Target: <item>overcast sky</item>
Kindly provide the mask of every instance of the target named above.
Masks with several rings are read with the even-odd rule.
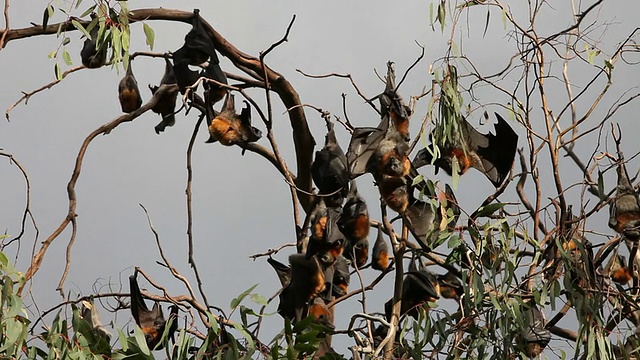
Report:
[[[450,28],[441,33],[438,26],[431,30],[428,1],[253,1],[128,1],[131,8],[184,6],[183,10],[201,9],[201,15],[241,51],[256,55],[282,37],[293,14],[298,15],[288,40],[269,55],[266,63],[289,79],[304,103],[313,104],[343,118],[340,93],[346,93],[348,114],[355,126],[376,126],[379,116],[359,98],[347,79],[308,79],[296,72],[296,68],[311,74],[350,73],[367,97],[375,96],[385,88],[373,71],[384,74],[387,60],[395,61],[397,74],[402,74],[422,52],[416,43],[426,47],[426,55],[399,89],[405,100],[430,86],[429,66],[445,55]],[[161,119],[150,111],[133,122],[123,124],[107,136],[97,137],[89,147],[77,188],[78,235],[72,253],[72,266],[64,289],[73,297],[92,293],[95,280],[116,287],[139,265],[174,295],[187,293],[180,283],[155,263],[160,257],[140,203],[148,209],[170,262],[196,284],[187,262],[186,211],[186,149],[197,115],[177,115],[176,125],[157,136],[153,128]],[[272,165],[250,152],[243,157],[239,148],[204,143],[209,134],[201,130],[194,151],[194,236],[197,262],[211,303],[226,309],[232,297],[258,282],[257,292],[268,297],[280,288],[276,276],[263,259],[254,262],[247,256],[295,240],[289,188]],[[58,85],[32,97],[27,105],[21,104],[11,112],[11,121],[0,120],[0,148],[16,157],[31,177],[32,209],[40,231],[39,243],[51,234],[65,216],[68,208],[66,188],[80,144],[91,131],[121,114],[116,91],[121,75],[109,67],[73,73]],[[46,56],[60,44],[54,35],[11,41],[0,54],[2,81],[0,85],[0,108],[7,109],[25,91],[31,91],[54,79],[53,62]],[[486,36],[482,37],[487,9],[478,7],[462,18],[458,26],[458,45],[485,75],[502,70],[516,47],[497,10],[493,10]],[[12,236],[19,232],[26,190],[19,171],[5,160],[0,160],[0,228]],[[49,308],[61,299],[55,290],[63,269],[65,249],[70,235],[70,226],[53,244],[33,282],[33,293],[40,310]],[[607,31],[593,32],[593,36],[609,53],[638,25],[637,16],[640,6],[636,1],[612,1],[593,17],[611,24]],[[494,190],[490,182],[472,170],[459,183],[457,197],[470,213]],[[173,51],[180,47],[190,25],[155,21],[148,23],[156,32],[155,52]],[[40,23],[47,1],[12,1],[10,11],[12,28],[28,27],[30,22]],[[162,76],[164,61],[139,57],[132,65],[146,102],[151,97],[146,84],[157,84]],[[295,168],[290,127],[282,105],[276,101],[274,131],[290,167]],[[545,35],[570,25],[567,1],[546,9],[538,29]],[[625,90],[640,84],[640,74],[620,62],[614,77],[617,94],[608,95],[609,104]],[[629,143],[638,133],[636,104],[614,119],[623,126],[629,155],[638,147]],[[389,277],[367,301],[368,311],[382,311],[383,303],[392,296]],[[26,271],[36,232],[29,225],[21,244],[18,268]],[[367,174],[357,183],[377,218],[377,192]],[[325,129],[323,120],[312,110],[305,111],[317,144],[322,145]],[[360,310],[354,298],[337,309],[338,328],[346,326],[350,313]],[[80,63],[79,51],[82,43],[79,32],[70,32],[68,49],[76,66]],[[141,23],[132,25],[132,51],[146,51]],[[504,104],[508,99],[489,91],[476,93],[482,102]],[[419,102],[411,131],[415,135],[429,100]],[[281,318],[277,314],[266,321],[268,329],[279,329]],[[579,74],[589,66],[579,65],[573,74],[578,89],[584,79]],[[221,65],[225,71],[240,73],[223,57]],[[600,213],[603,226],[593,226],[610,235],[606,225],[606,214]],[[340,129],[339,138],[345,150],[349,135]],[[527,13],[515,3],[513,11],[523,20]],[[274,256],[285,263],[291,249]],[[118,313],[119,322],[130,319],[129,311]],[[264,102],[263,91],[253,91],[251,96]],[[366,281],[378,275],[370,270],[364,273]],[[58,11],[50,23],[65,20]],[[347,339],[338,341],[338,350],[343,352]],[[591,142],[583,150],[592,153],[596,143]],[[552,107],[567,101],[557,96]],[[638,165],[635,161],[628,169],[635,174]],[[592,120],[601,119],[607,105]],[[523,134],[523,128],[511,122],[518,133]],[[13,255],[18,248],[14,245],[6,250]],[[276,300],[267,311],[276,312]],[[558,81],[558,95],[565,91]],[[577,170],[571,179],[582,177]],[[501,111],[497,105],[486,110]],[[259,144],[269,146],[265,138]]]

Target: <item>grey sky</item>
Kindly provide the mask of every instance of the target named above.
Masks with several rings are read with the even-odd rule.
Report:
[[[384,75],[387,60],[395,61],[398,75],[414,62],[421,51],[416,42],[426,47],[425,57],[399,89],[405,100],[430,86],[429,65],[444,55],[450,30],[429,29],[429,1],[276,1],[128,1],[130,8],[158,6],[188,10],[200,7],[202,16],[239,49],[254,56],[282,37],[293,14],[298,15],[288,40],[269,55],[266,63],[286,76],[299,93],[302,101],[322,108],[343,118],[340,93],[347,93],[347,112],[355,126],[374,126],[380,119],[357,95],[347,79],[308,79],[296,72],[296,68],[311,74],[350,73],[367,96],[376,96],[385,87],[372,70]],[[71,270],[64,289],[73,295],[91,293],[95,279],[116,285],[139,265],[174,295],[187,292],[166,270],[154,264],[160,258],[139,202],[148,209],[165,250],[174,266],[196,284],[187,262],[185,152],[197,115],[177,115],[177,124],[159,136],[152,130],[161,118],[150,111],[132,123],[123,124],[107,136],[96,138],[89,148],[77,187],[78,236],[73,249]],[[254,263],[247,256],[295,240],[289,192],[280,174],[268,163],[251,152],[242,157],[239,148],[203,143],[209,135],[202,129],[194,151],[194,225],[195,255],[211,303],[227,309],[230,299],[257,282],[256,292],[268,297],[278,289],[277,277],[262,258]],[[28,171],[32,184],[32,208],[43,240],[59,225],[68,210],[66,188],[81,141],[94,129],[121,114],[116,91],[121,74],[107,67],[73,73],[59,85],[32,97],[27,105],[21,104],[11,112],[11,122],[0,121],[0,148],[14,155]],[[53,63],[46,55],[60,44],[54,35],[11,41],[0,54],[3,65],[0,87],[0,108],[7,109],[20,95],[20,91],[30,91],[53,80]],[[473,9],[460,20],[457,40],[462,40],[462,48],[484,74],[500,71],[515,46],[497,11],[492,11],[487,37],[482,37],[487,9]],[[33,283],[33,293],[40,309],[47,309],[61,299],[55,290],[64,266],[64,255],[71,228],[55,241]],[[24,200],[24,186],[19,172],[6,161],[1,161],[0,226],[13,236],[19,232]],[[640,6],[636,1],[620,1],[607,4],[597,18],[613,23],[601,39],[610,53],[638,23],[637,16]],[[470,213],[494,188],[479,174],[471,171],[460,180],[457,197]],[[148,23],[156,32],[155,51],[177,50],[190,26],[156,21]],[[12,27],[28,27],[30,22],[40,23],[46,1],[12,1],[10,9]],[[132,64],[146,102],[151,96],[145,85],[159,83],[164,66],[161,59],[139,58]],[[281,104],[276,101],[274,111],[276,120],[275,133],[290,167],[294,168],[290,125]],[[627,153],[635,151],[637,104],[615,117],[625,131]],[[571,18],[558,14],[569,2],[553,4],[558,11],[546,8],[543,34],[564,28]],[[620,90],[640,85],[640,74],[620,62],[613,81]],[[367,300],[368,311],[380,311],[391,294],[390,277]],[[367,174],[357,182],[376,218],[378,193]],[[35,232],[29,225],[21,246],[18,268],[24,271],[28,265]],[[322,146],[325,124],[314,110],[306,110],[308,120],[318,146]],[[349,314],[359,309],[357,301],[353,299],[337,307],[337,327],[346,326]],[[132,26],[132,51],[147,50],[139,23]],[[75,65],[79,64],[80,32],[72,32],[69,48]],[[481,102],[505,103],[508,99],[489,90],[477,93]],[[418,103],[412,134],[416,134],[428,100]],[[278,329],[282,319],[276,315],[267,320],[265,329]],[[340,128],[339,139],[344,149],[348,145],[348,134]],[[223,70],[239,73],[227,59],[222,59]],[[599,214],[603,224],[593,227],[609,234],[604,214]],[[565,102],[563,86],[558,82],[558,104]],[[586,65],[578,65],[573,79],[580,85],[579,70],[588,70]],[[253,91],[250,95],[264,103],[263,91]],[[284,263],[290,251],[284,251],[275,257]],[[363,272],[367,281],[378,275],[370,270]],[[582,151],[593,151],[594,142],[589,142]],[[120,312],[118,319],[129,319],[129,312]],[[267,312],[276,312],[276,299]],[[58,12],[51,22],[64,20]],[[629,172],[636,172],[637,162],[630,165]],[[338,340],[338,351],[348,343]],[[513,2],[514,10],[525,3]],[[610,94],[610,102],[621,95]],[[500,111],[495,105],[487,110]],[[358,286],[354,276],[352,287]]]

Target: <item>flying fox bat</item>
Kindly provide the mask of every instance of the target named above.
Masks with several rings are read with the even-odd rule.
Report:
[[[348,240],[352,242],[357,242],[368,237],[370,226],[370,221],[367,206],[365,201],[358,193],[355,181],[351,181],[349,193],[341,214],[337,222],[338,227]]]
[[[98,68],[104,66],[106,62],[107,51],[106,42],[103,42],[98,48],[99,24],[95,14],[91,14],[92,20],[91,24],[89,25],[90,31],[90,37],[87,37],[83,44],[80,55],[81,55],[82,64],[88,68]]]
[[[418,307],[425,302],[435,302],[440,296],[439,285],[435,275],[424,269],[415,271],[407,271],[403,280],[402,299],[400,315],[408,314],[414,318],[418,318]],[[390,321],[393,303],[391,298],[385,305],[385,313]]]
[[[311,167],[311,172],[313,180],[319,190],[320,195],[332,195],[324,197],[325,202],[328,207],[339,207],[349,192],[349,173],[347,165],[347,161],[343,151],[337,141],[334,129],[334,125],[330,120],[326,123],[328,131],[325,138],[325,145],[321,150],[316,152],[314,160]]]
[[[314,255],[318,255],[326,263],[331,265],[344,250],[345,237],[339,229],[337,222],[340,215],[339,210],[334,208],[328,208],[324,205],[324,201],[321,199],[312,212],[310,221],[312,229],[306,253],[307,257]]]
[[[378,229],[377,238],[374,244],[372,252],[372,268],[376,270],[382,271],[386,270],[389,265],[389,250],[387,245],[384,239],[383,232],[380,225],[378,225]]]
[[[226,76],[219,66],[219,61],[213,41],[209,34],[203,27],[199,13],[199,9],[194,9],[194,13],[192,23],[192,28],[185,37],[185,42],[182,47],[173,53],[173,57],[177,81],[180,91],[184,94],[187,87],[192,85],[201,77],[205,77],[216,81],[223,84],[229,84]],[[227,92],[225,88],[217,84],[209,83],[205,83],[205,92],[209,94],[207,103],[210,107],[216,102],[224,98]],[[204,70],[200,72],[190,69],[189,65],[197,66],[205,64]]]
[[[325,290],[325,280],[324,271],[326,269],[316,255],[309,257],[303,254],[294,254],[289,256],[289,261],[291,268],[291,278],[288,284],[279,295],[280,301],[277,312],[284,318],[288,318],[295,322],[299,321],[305,317],[308,310],[308,305],[311,300]]]
[[[367,238],[365,238],[356,242],[348,242],[345,248],[344,253],[346,258],[351,261],[351,265],[355,268],[361,268],[365,266],[368,260],[369,252],[369,242]]]
[[[521,340],[524,346],[524,352],[531,358],[538,356],[544,349],[551,340],[551,336],[550,331],[545,328],[545,323],[542,314],[536,305],[532,304],[530,308],[524,311],[525,321],[525,328],[521,338]]]
[[[209,119],[214,118],[210,121],[209,128],[210,137],[207,143],[212,143],[218,141],[223,145],[228,146],[237,145],[245,145],[251,142],[255,142],[261,138],[262,134],[260,130],[251,126],[251,112],[249,104],[245,101],[245,106],[239,115],[236,113],[234,95],[228,94],[221,112],[215,118],[210,114],[206,117]],[[207,113],[212,109],[207,105]]]
[[[617,254],[612,255],[603,272],[603,274],[608,276],[614,281],[619,284],[624,285],[629,283],[632,279],[631,273],[626,265],[626,260],[624,256]]]
[[[177,92],[165,93],[158,101],[152,110],[162,116],[162,121],[154,128],[157,135],[164,131],[166,127],[174,126],[175,122],[175,108],[177,97]],[[167,85],[176,83],[176,79],[173,66],[168,58],[167,54],[165,54],[165,71],[161,81],[161,85],[165,84]],[[151,90],[152,94],[156,93],[159,87],[149,85],[149,89]]]
[[[125,75],[121,80],[118,87],[119,101],[123,112],[128,113],[132,112],[140,108],[142,104],[142,100],[138,84],[132,70],[132,65],[130,61]]]
[[[625,164],[623,155],[620,151],[619,156],[619,163],[617,167],[618,182],[616,190],[615,200],[610,204],[610,212],[609,227],[613,229],[617,232],[625,236],[630,240],[637,240],[640,236],[640,200],[629,178]]]
[[[341,255],[337,259],[333,266],[334,268],[333,275],[332,290],[333,296],[339,297],[347,294],[350,281],[349,262],[345,257]]]
[[[375,128],[370,127],[354,128],[346,157],[352,179],[366,172],[372,173],[374,177],[385,175],[397,177],[408,175],[410,167],[410,161],[407,156],[409,147],[407,142],[409,138],[408,126],[411,113],[410,109],[404,104],[402,98],[397,94],[395,86],[395,74],[392,63],[388,63],[385,91],[379,96],[382,119],[379,125]]]
[[[433,143],[418,152],[412,163],[417,168],[433,163],[437,169],[441,168],[450,176],[453,172],[454,162],[456,162],[459,174],[465,173],[471,166],[485,174],[495,187],[501,186],[511,169],[514,159],[518,140],[518,136],[509,125],[499,114],[495,113],[498,121],[495,125],[495,134],[483,134],[477,131],[466,119],[462,118],[458,131],[440,147],[439,157],[434,160],[435,148]],[[432,132],[432,141],[434,141]]]
[[[151,310],[147,306],[143,298],[138,285],[135,274],[129,277],[130,282],[131,302],[131,309],[132,315],[136,323],[141,329],[144,334],[147,345],[150,350],[157,349],[161,349],[165,346],[161,342],[164,331],[168,320],[165,320],[162,310],[158,302],[155,302]],[[177,328],[177,314],[178,310],[177,306],[172,306],[169,319],[174,318],[168,334],[171,339],[173,339],[173,334]]]

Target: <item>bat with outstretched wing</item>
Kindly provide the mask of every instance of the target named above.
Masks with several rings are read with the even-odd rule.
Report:
[[[439,149],[439,155],[433,142],[425,148],[419,151],[413,161],[413,165],[418,168],[428,164],[433,164],[438,169],[442,169],[448,174],[452,176],[454,165],[460,175],[465,173],[471,167],[475,168],[484,174],[492,183],[496,187],[501,186],[511,170],[517,148],[518,136],[505,120],[497,113],[495,113],[498,121],[495,125],[495,134],[483,134],[476,130],[467,120],[462,117],[458,132],[447,138],[445,143]]]

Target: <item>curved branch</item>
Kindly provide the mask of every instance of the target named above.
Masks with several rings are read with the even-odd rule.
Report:
[[[59,226],[42,244],[40,248],[33,258],[30,266],[25,275],[25,281],[21,287],[17,290],[17,295],[20,296],[25,286],[33,277],[40,268],[47,250],[52,243],[66,228],[76,217],[76,197],[75,186],[80,175],[85,154],[91,142],[99,135],[106,135],[122,123],[132,121],[155,106],[161,97],[169,93],[178,91],[178,86],[174,84],[172,85],[162,85],[150,100],[140,108],[132,113],[124,114],[109,122],[99,127],[86,137],[82,144],[77,156],[73,172],[70,180],[67,186],[67,190],[69,203],[69,209],[67,214]],[[73,235],[69,242],[73,241]],[[64,278],[60,281],[63,282]]]

